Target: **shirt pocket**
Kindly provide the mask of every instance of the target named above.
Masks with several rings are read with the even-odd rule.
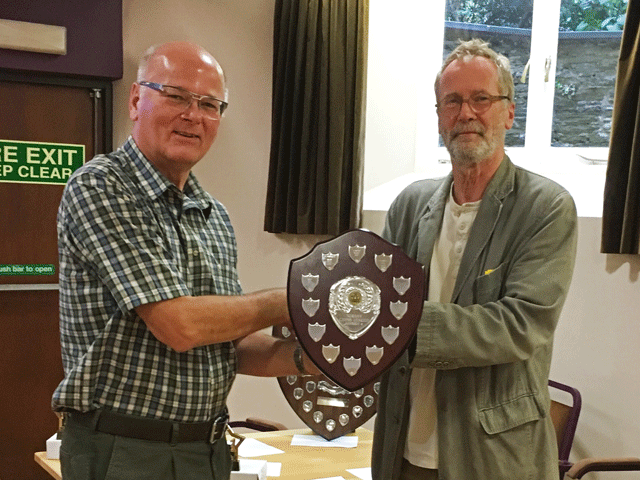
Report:
[[[476,278],[474,285],[474,303],[483,304],[499,300],[504,282],[504,276],[506,268],[504,263],[503,263],[493,269],[487,269],[483,274]]]

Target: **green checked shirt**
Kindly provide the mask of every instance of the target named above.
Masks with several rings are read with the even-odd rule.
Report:
[[[123,413],[183,422],[205,421],[222,412],[236,372],[235,350],[232,342],[204,346],[180,353],[157,340],[133,310],[140,305],[187,295],[240,295],[241,289],[237,275],[237,251],[234,233],[224,206],[204,191],[192,173],[182,192],[156,170],[130,138],[121,148],[109,155],[99,155],[75,172],[65,188],[58,214],[58,234],[60,269],[60,325],[62,356],[65,376],[53,395],[53,408],[58,411],[71,409],[83,411],[104,407]]]

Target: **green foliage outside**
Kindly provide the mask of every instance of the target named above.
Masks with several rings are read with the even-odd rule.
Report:
[[[531,28],[533,0],[447,0],[446,20],[450,21],[522,28]],[[560,30],[573,31],[614,31],[623,30],[628,0],[562,0],[560,12]]]

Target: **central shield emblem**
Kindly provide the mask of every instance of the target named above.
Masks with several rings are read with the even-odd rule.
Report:
[[[407,347],[414,336],[421,316],[424,299],[424,270],[422,265],[409,257],[397,246],[366,230],[351,230],[329,241],[318,243],[307,255],[291,261],[287,285],[289,310],[296,336],[305,351],[327,378],[346,391],[354,392],[377,380],[380,375],[393,364]]]
[[[352,340],[358,339],[372,326],[380,313],[381,295],[380,288],[374,283],[364,277],[356,276],[342,279],[331,286],[329,298],[329,310],[331,317],[338,328]]]

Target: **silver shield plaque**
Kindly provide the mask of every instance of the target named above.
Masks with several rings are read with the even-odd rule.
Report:
[[[289,311],[296,336],[305,351],[327,378],[348,392],[355,392],[374,381],[396,361],[409,344],[415,333],[421,315],[424,299],[424,271],[422,265],[409,257],[397,246],[366,230],[351,230],[331,240],[317,244],[309,253],[291,262],[287,286]],[[340,419],[336,417],[334,428],[340,427]],[[356,414],[352,411],[349,416],[352,420]]]
[[[323,374],[308,376],[291,375],[278,378],[279,385],[287,401],[298,416],[307,426],[317,434],[329,440],[351,433],[368,421],[376,412],[380,386],[377,380],[353,392],[347,390],[340,386]],[[340,347],[329,344],[323,347],[329,362],[336,362],[338,358],[344,358],[340,354]],[[280,338],[284,337],[281,327],[273,327],[273,335]],[[366,368],[364,364],[370,361],[363,359],[361,368]],[[353,367],[347,362],[348,369]]]
[[[356,340],[366,332],[375,321],[380,312],[380,288],[365,277],[346,277],[331,286],[329,297],[329,310],[331,317],[338,328],[351,340]]]

